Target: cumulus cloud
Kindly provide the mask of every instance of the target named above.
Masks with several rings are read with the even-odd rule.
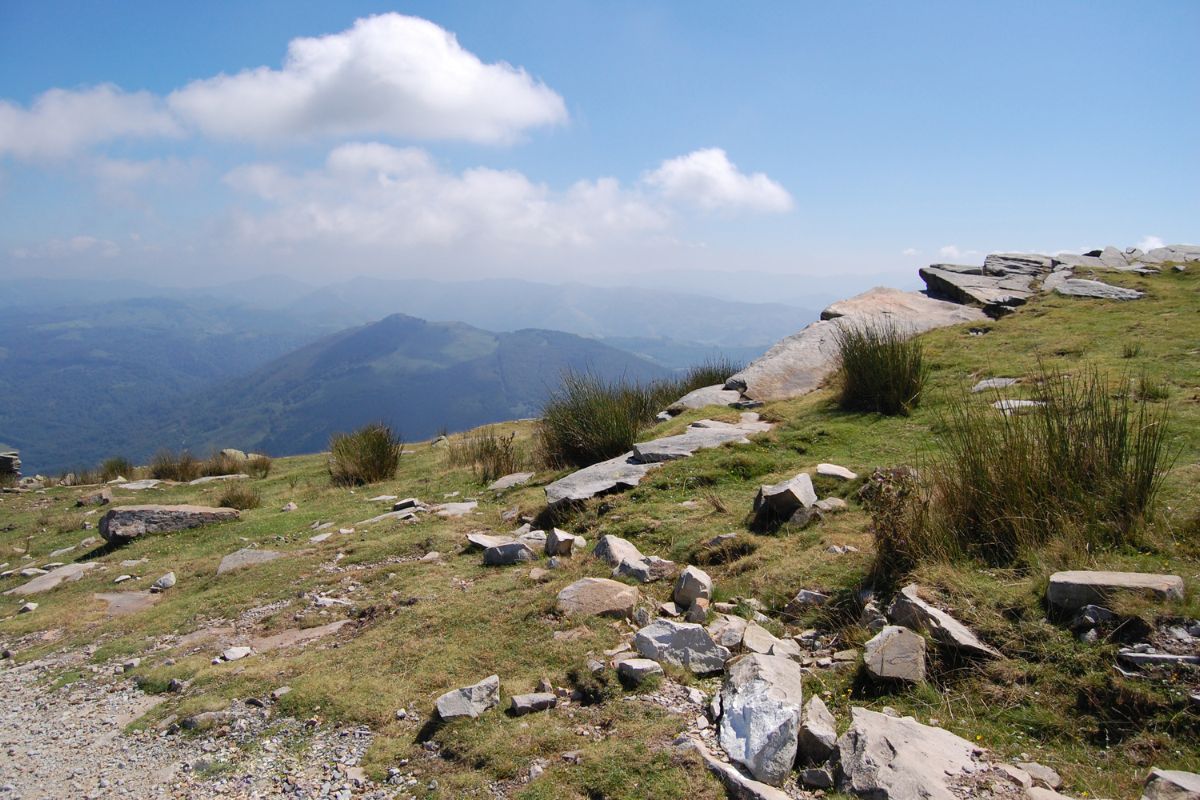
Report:
[[[35,247],[13,249],[9,254],[17,260],[36,259],[60,259],[75,256],[89,256],[105,258],[113,258],[120,254],[121,248],[117,243],[110,240],[86,235],[78,235],[65,239],[51,239]]]
[[[374,143],[351,143],[334,148],[321,168],[296,174],[271,163],[239,167],[225,176],[226,185],[269,204],[267,212],[240,212],[235,218],[236,233],[243,240],[261,244],[291,244],[306,242],[394,248],[461,245],[558,247],[586,245],[664,229],[670,221],[667,212],[609,178],[580,181],[558,193],[516,171],[475,168],[458,173],[443,171],[424,150]]]
[[[1147,252],[1154,249],[1164,247],[1165,243],[1160,237],[1152,235],[1146,235],[1137,243],[1136,247]]]
[[[423,139],[453,139],[487,143],[509,142],[528,128],[565,122],[567,114],[562,97],[522,69],[502,62],[487,64],[461,46],[453,34],[427,20],[391,13],[358,20],[351,29],[335,34],[291,41],[282,69],[258,68],[196,81],[170,94],[166,102],[180,117],[210,135],[223,138],[266,140],[292,137],[386,135]]]
[[[728,209],[742,209],[767,212],[785,212],[793,207],[792,197],[782,186],[762,173],[744,174],[732,163],[723,149],[709,148],[695,151],[686,155],[664,161],[657,169],[646,174],[643,179],[646,184],[657,189],[667,198],[709,210]]]
[[[903,250],[901,254],[904,256],[914,256],[918,255],[919,251],[915,248],[910,247]]]
[[[112,85],[106,84],[81,90],[52,89],[42,94],[27,108],[0,99],[0,155],[10,154],[22,159],[54,159],[72,155],[95,144],[122,138],[144,138],[177,136],[180,132],[179,125],[165,108],[161,100],[146,92],[128,93]]]

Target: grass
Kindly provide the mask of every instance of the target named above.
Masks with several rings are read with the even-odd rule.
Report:
[[[178,453],[163,449],[156,453],[151,460],[149,467],[150,478],[186,483],[202,476],[201,462],[192,455],[190,451],[184,450]]]
[[[242,471],[251,477],[260,479],[267,477],[270,473],[272,466],[272,458],[261,454],[256,454],[247,459],[241,466]]]
[[[330,725],[367,724],[376,733],[364,766],[377,779],[405,758],[421,786],[439,781],[430,797],[489,796],[490,787],[518,780],[533,758],[549,761],[544,776],[511,789],[522,798],[652,797],[718,800],[725,792],[693,761],[675,754],[669,743],[690,721],[633,699],[620,687],[609,701],[514,719],[495,713],[439,729],[440,757],[429,756],[418,736],[437,694],[499,673],[503,702],[547,677],[561,687],[589,653],[597,657],[621,641],[621,627],[606,619],[567,620],[552,613],[554,595],[577,578],[609,573],[588,555],[576,556],[538,584],[524,567],[487,568],[462,548],[464,534],[474,529],[512,530],[499,514],[511,506],[533,515],[545,504],[541,484],[516,487],[500,502],[481,499],[478,517],[360,524],[379,511],[367,498],[379,492],[434,501],[478,491],[478,478],[467,468],[448,468],[442,448],[409,446],[393,477],[366,491],[331,484],[326,454],[277,459],[268,477],[253,482],[264,503],[230,523],[143,538],[97,556],[80,549],[57,560],[94,559],[99,568],[42,596],[37,613],[15,615],[21,597],[0,595],[0,641],[24,663],[63,647],[99,646],[83,672],[135,654],[144,657],[137,674],[163,685],[172,677],[194,681],[190,693],[165,695],[144,724],[292,686],[277,712]],[[1200,736],[1187,694],[1200,688],[1187,672],[1141,680],[1114,672],[1115,644],[1084,644],[1047,619],[1042,600],[1047,576],[1057,569],[1103,568],[1180,574],[1190,590],[1183,604],[1141,609],[1146,617],[1200,617],[1200,402],[1181,387],[1200,387],[1200,316],[1193,312],[1200,274],[1149,276],[1119,274],[1105,280],[1148,291],[1146,299],[1117,305],[1060,297],[1039,298],[976,337],[957,327],[921,335],[930,377],[921,403],[905,418],[838,410],[832,389],[764,407],[777,429],[749,445],[714,449],[662,466],[634,490],[586,504],[562,526],[593,541],[607,532],[628,537],[643,551],[684,562],[718,534],[733,532],[751,548],[732,548],[706,567],[721,598],[754,597],[788,634],[820,625],[854,647],[867,639],[854,614],[855,593],[869,580],[874,560],[870,513],[856,496],[875,465],[934,464],[946,446],[947,405],[982,377],[1008,374],[1026,379],[1010,395],[1037,398],[1039,370],[1079,374],[1078,354],[1102,373],[1121,374],[1125,341],[1143,342],[1138,365],[1172,386],[1169,468],[1135,543],[1088,550],[1047,542],[1034,564],[1020,570],[968,561],[922,560],[908,575],[1008,658],[968,666],[931,647],[929,683],[915,688],[872,689],[851,672],[819,670],[805,676],[805,693],[822,695],[845,730],[850,706],[891,707],[985,745],[1005,760],[1027,755],[1060,771],[1070,797],[1136,797],[1150,766],[1200,771]],[[818,494],[844,496],[852,508],[803,531],[755,537],[745,523],[757,486],[814,469],[818,462],[841,463],[865,477],[854,483],[815,480]],[[40,561],[90,534],[71,528],[81,490],[57,487],[40,494],[0,494],[0,564],[28,554]],[[232,665],[212,665],[217,641],[180,648],[178,636],[252,617],[263,634],[342,618],[362,616],[333,640],[256,655]],[[151,611],[110,619],[92,593],[110,591],[123,559],[143,559],[135,590],[170,569],[180,581]],[[114,489],[115,503],[217,503],[224,485],[168,486],[143,494]],[[284,554],[276,561],[216,576],[221,556],[256,544]],[[830,593],[832,606],[785,620],[778,613],[801,587]],[[697,418],[734,414],[706,408],[651,427],[646,436],[675,434]],[[316,592],[348,598],[356,609],[316,609],[301,595]],[[357,529],[318,544],[308,541],[318,520]],[[649,608],[670,598],[670,581],[640,587]],[[531,423],[507,423],[499,429],[526,443],[535,435]],[[419,711],[418,723],[395,719],[400,707]],[[438,564],[417,561],[429,549],[444,554]],[[569,765],[558,756],[576,749],[583,763]],[[686,679],[711,695],[717,681]],[[859,552],[830,554],[832,544],[853,545]],[[300,509],[287,515],[275,511],[292,498]],[[14,577],[0,580],[3,591],[20,584]],[[60,631],[58,641],[40,640],[50,630]],[[984,411],[993,397],[973,397]]]
[[[924,358],[924,346],[919,338],[909,336],[892,325],[882,324],[861,326],[848,325],[837,328],[836,339],[840,367],[838,377],[841,385],[837,403],[842,410],[875,412],[887,415],[907,415],[918,405],[928,377],[929,369]]]
[[[489,483],[501,477],[517,472],[530,462],[522,447],[516,440],[516,431],[502,432],[494,425],[485,427],[449,438],[447,452],[447,464],[452,467],[469,466],[479,481]]]
[[[328,469],[332,484],[340,486],[352,486],[376,483],[394,477],[403,451],[403,442],[389,427],[380,423],[365,426],[351,433],[339,433],[331,437]]]
[[[221,495],[217,502],[219,506],[241,510],[247,510],[257,508],[261,505],[262,499],[258,490],[239,482],[233,482]]]

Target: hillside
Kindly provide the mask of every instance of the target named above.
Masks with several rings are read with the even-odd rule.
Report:
[[[930,370],[927,391],[908,417],[843,411],[834,404],[838,382],[755,409],[771,431],[661,464],[635,488],[547,512],[546,487],[568,474],[531,464],[530,482],[494,493],[466,467],[452,467],[446,449],[418,443],[402,459],[395,479],[351,490],[330,485],[325,454],[276,459],[269,477],[243,482],[261,494],[262,505],[229,522],[139,536],[117,547],[100,547],[91,530],[100,515],[74,505],[90,488],[0,495],[0,551],[8,569],[58,562],[96,565],[45,593],[10,592],[30,578],[11,573],[0,579],[0,645],[12,652],[0,677],[0,729],[11,725],[15,786],[74,781],[83,795],[120,780],[135,795],[165,784],[179,797],[309,796],[459,798],[721,798],[727,793],[688,741],[715,743],[710,701],[733,679],[672,666],[641,685],[618,681],[616,664],[674,594],[675,580],[618,581],[637,598],[629,618],[567,614],[559,594],[580,579],[608,577],[613,567],[591,548],[604,535],[624,537],[644,554],[702,567],[712,579],[710,625],[762,630],[758,644],[740,636],[730,647],[794,654],[805,702],[822,697],[845,743],[853,716],[872,709],[876,725],[905,714],[942,737],[914,763],[909,793],[807,790],[790,770],[782,787],[761,786],[741,796],[764,798],[919,797],[917,786],[943,787],[950,750],[960,743],[987,754],[966,756],[965,785],[931,796],[953,798],[1138,798],[1151,768],[1200,771],[1199,656],[1200,584],[1200,358],[1200,269],[1167,266],[1155,275],[1088,267],[1107,284],[1145,294],[1126,303],[1033,292],[995,319],[953,325],[919,335]],[[947,446],[948,416],[958,401],[989,411],[1001,399],[1037,399],[1039,374],[1080,374],[1093,366],[1110,377],[1114,397],[1154,386],[1152,409],[1169,412],[1170,454],[1158,499],[1127,544],[1082,549],[1058,531],[1019,563],[999,566],[970,558],[931,558],[904,571],[928,603],[951,613],[1001,657],[973,659],[919,633],[921,680],[876,680],[863,657],[875,620],[895,589],[872,581],[878,523],[859,496],[876,466],[929,465]],[[424,374],[429,351],[454,352],[461,368],[494,386],[528,385],[539,364],[510,372],[501,354],[550,335],[524,331],[519,339],[394,317],[310,346],[257,373],[258,388],[310,415],[337,413],[337,397],[396,365]],[[1097,569],[1176,575],[1187,588],[1180,600],[1130,598],[1110,604],[1120,625],[1077,630],[1045,604],[1053,572]],[[510,534],[523,520],[587,537],[587,550],[555,559],[489,567],[465,538],[470,533]],[[751,511],[759,487],[792,478],[808,472],[819,496],[843,499],[846,511],[770,530],[755,527]],[[498,675],[501,708],[443,723],[434,710],[439,695]],[[209,484],[113,490],[114,504],[217,504],[227,486]],[[740,422],[740,412],[719,406],[688,411],[645,432],[644,440],[681,433],[699,419]],[[1062,776],[1061,795],[1019,783],[1038,769],[1003,771],[994,765],[1036,762]],[[546,680],[556,707],[522,716],[501,711]],[[1181,659],[1172,665],[1138,663],[1124,647],[1129,640],[1146,642]],[[391,508],[382,496],[419,497],[430,509],[376,519]],[[997,392],[969,392],[983,378],[1020,380]],[[849,481],[817,475],[822,462],[854,470]],[[908,745],[898,736],[872,752],[884,760]],[[132,721],[127,734],[114,739],[105,714]],[[167,571],[179,582],[157,595],[145,591]],[[504,425],[527,443],[533,422]],[[803,590],[826,597],[822,604],[794,602]],[[235,571],[218,567],[232,553],[244,564]],[[417,396],[435,382],[429,375],[409,388]]]
[[[434,323],[396,313],[376,323],[333,334],[233,380],[181,401],[177,421],[148,438],[204,452],[234,443],[243,450],[288,455],[324,449],[332,432],[350,430],[370,420],[384,420],[411,441],[430,438],[441,430],[462,430],[491,422],[536,416],[565,370],[589,371],[609,380],[647,381],[667,374],[659,366],[596,341],[554,331],[528,330],[495,334],[460,323]]]

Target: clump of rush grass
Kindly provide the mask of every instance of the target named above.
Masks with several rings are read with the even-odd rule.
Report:
[[[1137,394],[1140,399],[1152,402],[1168,400],[1169,394],[1169,390],[1165,382],[1154,378],[1143,372],[1139,377],[1137,383]]]
[[[186,449],[178,453],[165,449],[155,454],[149,466],[150,477],[161,480],[167,480],[179,482],[187,482],[202,477],[202,462],[197,459]]]
[[[331,480],[335,485],[350,486],[374,483],[394,477],[403,451],[403,441],[386,425],[379,422],[365,426],[353,432],[334,434],[331,438],[328,468]]]
[[[891,416],[908,414],[918,405],[928,377],[928,366],[925,362],[922,343],[890,323],[840,326],[835,335],[839,361],[840,392],[837,403],[842,410],[875,412]]]
[[[1093,550],[1135,543],[1137,532],[1155,498],[1171,462],[1167,408],[1151,406],[1147,398],[1112,390],[1113,382],[1092,368],[1073,378],[1041,369],[1039,406],[1021,414],[997,414],[991,406],[963,397],[950,403],[943,421],[943,449],[933,459],[926,483],[929,499],[928,513],[914,517],[891,537],[906,551],[879,557],[905,563],[932,555],[966,555],[1000,567],[1026,563],[1036,550],[1057,541]]]
[[[242,471],[254,478],[264,478],[268,476],[272,467],[272,459],[268,456],[260,454],[256,454],[248,458],[242,466]]]
[[[680,396],[696,389],[716,385],[724,385],[729,377],[740,371],[744,367],[740,363],[723,356],[717,355],[710,357],[686,370],[679,380],[677,388]]]
[[[450,438],[447,453],[448,464],[453,467],[469,466],[480,481],[489,482],[518,471],[525,464],[527,459],[516,441],[516,433],[503,434],[491,425]]]
[[[243,472],[244,461],[231,453],[227,453],[223,451],[213,453],[208,459],[201,463],[200,470],[204,476],[218,476],[236,474]]]
[[[257,489],[235,481],[234,484],[225,489],[218,501],[218,506],[243,510],[258,508],[261,504],[261,496]]]
[[[134,465],[126,458],[118,456],[109,458],[102,462],[98,469],[99,477],[100,482],[107,482],[115,479],[119,477],[132,478],[135,471]]]
[[[1132,359],[1137,357],[1141,351],[1141,347],[1140,343],[1134,342],[1127,342],[1123,344],[1122,354],[1122,358],[1127,359]]]

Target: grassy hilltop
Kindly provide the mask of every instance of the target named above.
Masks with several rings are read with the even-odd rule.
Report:
[[[92,664],[142,656],[133,674],[147,691],[164,693],[172,677],[192,682],[134,725],[149,726],[289,685],[278,713],[334,724],[365,723],[377,732],[367,771],[380,780],[402,759],[423,779],[415,789],[439,797],[490,796],[493,783],[520,798],[719,798],[725,792],[693,756],[678,756],[669,743],[690,722],[650,704],[623,700],[619,684],[591,688],[607,699],[514,719],[498,711],[438,729],[439,755],[421,746],[434,697],[498,673],[503,696],[532,691],[543,676],[559,687],[591,679],[585,662],[618,644],[629,623],[561,618],[555,611],[555,594],[580,576],[607,576],[609,569],[590,555],[574,556],[539,583],[525,566],[484,567],[478,553],[463,552],[464,535],[472,530],[512,531],[500,514],[515,506],[531,517],[545,509],[543,486],[564,472],[539,472],[531,483],[496,496],[466,466],[450,467],[447,448],[408,444],[395,479],[353,490],[331,485],[324,454],[277,459],[269,476],[249,482],[263,501],[236,521],[177,533],[147,535],[95,559],[104,566],[37,598],[37,612],[18,615],[19,597],[0,596],[0,640],[22,662],[59,648],[96,643]],[[1200,617],[1200,271],[1109,275],[1105,280],[1146,291],[1145,299],[1118,304],[1047,295],[995,322],[942,329],[920,336],[931,371],[923,401],[906,417],[837,411],[832,387],[758,410],[778,426],[752,443],[706,450],[653,471],[637,489],[595,500],[557,524],[594,542],[604,533],[627,537],[643,551],[687,564],[713,536],[736,531],[751,552],[704,568],[715,578],[717,599],[758,598],[778,635],[814,627],[838,632],[847,649],[870,638],[849,608],[873,565],[871,517],[855,498],[859,484],[816,479],[818,494],[845,496],[851,509],[805,529],[755,535],[747,526],[756,489],[830,461],[867,476],[875,466],[926,465],[942,446],[945,412],[980,378],[1096,368],[1113,380],[1154,387],[1155,407],[1169,408],[1172,463],[1153,509],[1128,546],[1082,552],[1052,537],[1022,567],[989,567],[970,561],[920,563],[911,576],[1008,658],[984,664],[957,664],[934,653],[929,683],[882,693],[853,671],[817,670],[806,676],[806,693],[821,693],[844,728],[850,704],[892,708],[942,726],[1016,761],[1021,754],[1059,770],[1072,797],[1135,797],[1150,766],[1200,771],[1200,719],[1189,695],[1200,690],[1197,671],[1126,678],[1114,670],[1116,644],[1078,642],[1064,626],[1047,622],[1043,599],[1048,574],[1061,569],[1104,568],[1180,574],[1189,588],[1183,604],[1128,608],[1150,620]],[[51,560],[49,553],[79,543],[86,518],[74,501],[88,489],[54,488],[42,493],[0,495],[0,564],[22,565],[84,558],[84,549]],[[355,620],[330,638],[214,666],[215,644],[190,653],[171,637],[226,624],[258,608],[264,633],[314,626],[349,617]],[[475,516],[357,524],[389,508],[366,499],[384,493],[442,503],[451,494],[480,500]],[[170,569],[179,580],[151,610],[110,618],[93,593],[148,585]],[[117,493],[114,504],[177,503],[215,505],[228,486],[217,484]],[[220,557],[252,544],[284,553],[276,561],[217,576]],[[791,619],[780,612],[798,590],[808,588],[833,594],[831,605]],[[660,424],[642,438],[676,433],[698,418],[737,420],[735,411],[709,407]],[[498,426],[531,450],[533,422]],[[357,529],[313,544],[318,521]],[[348,598],[353,607],[314,608],[306,595]],[[671,581],[639,587],[655,603],[670,599]],[[549,761],[542,777],[522,785],[522,772],[539,756]],[[720,684],[671,670],[670,678],[712,691]],[[113,578],[128,571],[141,579],[114,588]],[[399,708],[418,710],[419,721],[396,719]],[[985,405],[997,397],[984,392],[967,400]],[[858,552],[831,553],[830,545],[852,545]],[[4,591],[24,580],[13,575],[0,583]],[[419,559],[432,550],[442,555],[430,564]],[[577,765],[558,757],[579,750]],[[1027,397],[1027,384],[1005,394]]]

